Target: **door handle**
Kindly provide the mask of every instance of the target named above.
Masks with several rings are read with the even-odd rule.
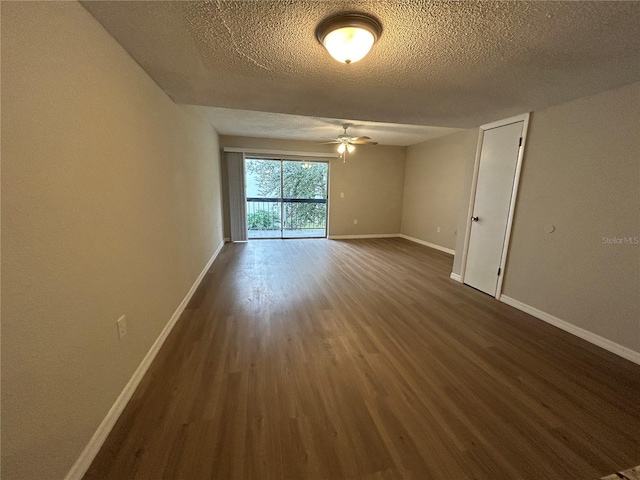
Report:
[[[472,222],[477,222],[479,221],[479,217],[477,216],[472,216],[471,218]]]

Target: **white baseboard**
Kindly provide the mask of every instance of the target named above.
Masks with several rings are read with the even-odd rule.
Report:
[[[452,272],[450,275],[450,278],[455,281],[462,283],[461,276],[462,275],[456,274]]]
[[[630,361],[640,365],[640,353],[618,344],[614,342],[589,331],[535,308],[507,296],[501,294],[500,301],[518,309],[550,324],[581,338]]]
[[[437,250],[442,251],[451,255],[455,255],[455,250],[451,249],[435,244],[413,237],[404,234],[400,234],[399,237]]]
[[[397,234],[375,234],[353,235],[330,235],[328,238],[332,240],[353,239],[362,239],[385,238],[393,238],[401,236]]]
[[[121,414],[150,366],[161,347],[183,312],[209,269],[224,245],[224,241],[218,247],[203,269],[190,289],[169,320],[160,334],[109,411],[83,451],[65,478],[65,480],[80,480],[85,474]]]

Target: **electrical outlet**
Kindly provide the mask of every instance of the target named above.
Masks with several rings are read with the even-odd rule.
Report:
[[[344,196],[344,192],[341,192],[340,194],[340,198],[344,198],[345,194]]]
[[[437,233],[440,233],[441,230],[439,226],[437,228]]]
[[[118,333],[119,339],[122,339],[127,333],[127,327],[126,318],[124,315],[118,319],[117,322]]]
[[[355,226],[356,225],[358,224],[358,220],[356,219],[355,218],[353,222]]]

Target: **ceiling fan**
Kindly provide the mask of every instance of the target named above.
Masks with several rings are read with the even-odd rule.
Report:
[[[352,137],[347,134],[347,130],[351,124],[344,124],[342,126],[344,132],[334,139],[325,143],[332,144],[338,144],[337,150],[343,159],[345,159],[347,153],[352,153],[355,149],[355,145],[362,145],[366,144],[371,145],[375,145],[379,142],[374,142],[367,136]]]

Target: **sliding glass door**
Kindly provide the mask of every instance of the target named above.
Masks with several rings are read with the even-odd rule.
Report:
[[[327,207],[328,162],[308,162],[289,160],[272,160],[252,158],[246,158],[245,163],[246,192],[247,196],[247,221],[248,235],[249,239],[268,238],[310,238],[326,237]]]

